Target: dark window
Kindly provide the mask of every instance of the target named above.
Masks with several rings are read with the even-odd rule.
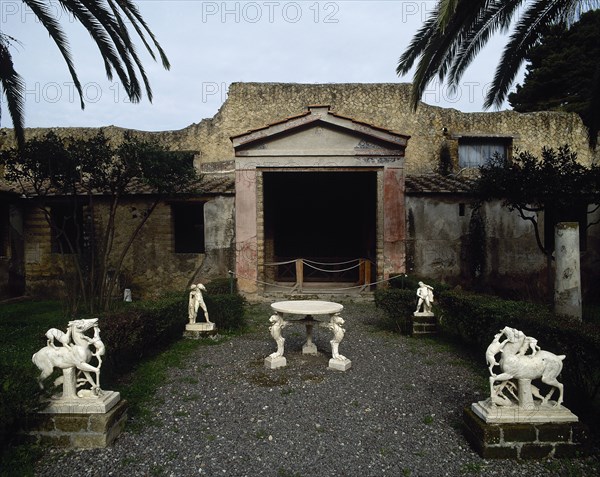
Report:
[[[466,208],[464,203],[459,203],[459,216],[464,217],[465,215]]]
[[[587,251],[587,204],[583,203],[574,205],[565,209],[559,209],[548,207],[544,210],[544,242],[546,250],[554,251],[555,239],[555,224],[562,222],[577,222],[579,225],[579,232],[580,252]]]
[[[503,158],[507,158],[508,140],[503,138],[462,138],[459,142],[459,166],[462,168],[475,168],[483,165],[496,156]]]
[[[82,205],[64,204],[56,204],[51,206],[50,210],[51,230],[51,249],[52,253],[73,253],[82,248],[83,240],[82,226],[83,220]]]
[[[205,249],[204,230],[204,203],[183,203],[181,204],[172,204],[171,208],[173,220],[174,242],[174,249],[175,253],[204,253]]]

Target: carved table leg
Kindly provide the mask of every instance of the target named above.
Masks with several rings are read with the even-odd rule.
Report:
[[[312,316],[308,315],[305,319],[306,323],[306,342],[303,346],[302,350],[303,354],[314,355],[318,354],[317,348],[313,341],[313,327],[314,325]]]
[[[270,320],[271,325],[269,329],[271,334],[277,345],[277,350],[266,358],[265,357],[264,364],[266,368],[273,369],[286,366],[286,358],[283,356],[285,339],[282,335],[282,330],[287,324],[287,322],[283,320],[282,314],[278,312],[270,317],[269,322]]]
[[[345,371],[351,367],[351,361],[347,358],[339,353],[339,345],[343,338],[345,333],[345,331],[342,326],[344,321],[339,313],[332,314],[328,326],[333,332],[333,339],[330,341],[332,349],[332,357],[329,362],[329,367],[338,370]]]

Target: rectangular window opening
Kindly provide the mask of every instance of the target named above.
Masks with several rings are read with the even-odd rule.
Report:
[[[459,141],[459,166],[462,168],[476,168],[486,164],[495,157],[503,158],[507,158],[509,145],[511,140],[508,138],[461,138]]]
[[[171,204],[171,208],[173,224],[174,246],[175,253],[205,253],[204,224],[204,203],[179,203],[177,204]]]

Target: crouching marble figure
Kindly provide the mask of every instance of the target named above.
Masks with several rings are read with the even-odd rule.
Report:
[[[432,308],[434,300],[433,291],[433,287],[424,283],[420,280],[416,294],[418,298],[417,307],[414,313],[415,316],[433,316]]]
[[[563,398],[563,385],[557,378],[562,370],[565,355],[558,355],[541,349],[537,344],[537,340],[514,328],[505,327],[495,335],[486,352],[486,359],[490,375],[490,399],[473,404],[473,411],[487,422],[568,422],[577,421],[577,417],[562,406]],[[540,389],[531,382],[538,379],[551,389],[543,396]],[[550,400],[557,391],[556,401]]]
[[[66,333],[53,327],[46,332],[47,345],[32,356],[32,361],[41,371],[38,381],[40,388],[44,390],[44,380],[52,374],[55,368],[61,369],[63,374],[54,381],[55,386],[62,385],[62,395],[54,396],[45,412],[64,413],[105,413],[119,401],[119,393],[111,391],[103,391],[100,386],[100,374],[105,347],[100,337],[100,331],[97,318],[69,321]]]

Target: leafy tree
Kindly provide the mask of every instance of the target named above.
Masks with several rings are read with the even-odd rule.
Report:
[[[540,43],[533,47],[525,57],[528,63],[523,85],[516,85],[516,92],[508,94],[508,101],[516,111],[525,112],[548,110],[556,110],[578,113],[589,130],[598,130],[598,125],[594,124],[595,118],[593,111],[594,85],[594,80],[600,73],[600,64],[597,60],[600,56],[600,10],[586,12],[570,29],[565,23],[550,26],[540,39]],[[590,140],[595,147],[597,136],[591,135]]]
[[[15,183],[21,193],[36,200],[53,232],[62,257],[65,270],[74,270],[74,275],[65,277],[71,310],[75,311],[80,303],[91,312],[98,308],[108,309],[125,258],[140,231],[160,202],[172,194],[197,191],[200,181],[193,165],[193,153],[168,151],[156,141],[140,139],[127,132],[121,143],[115,146],[100,132],[87,139],[69,137],[63,140],[51,131],[43,137],[28,140],[22,149],[14,148],[2,153],[6,180]],[[117,213],[125,197],[144,192],[148,202],[132,232],[126,237],[123,226],[119,230],[122,246],[116,246]],[[52,214],[52,205],[66,204],[64,215]]]
[[[551,148],[542,148],[541,159],[526,151],[518,153],[512,160],[497,157],[485,165],[480,167],[480,177],[473,183],[472,190],[480,201],[501,200],[503,205],[510,210],[516,210],[522,219],[530,222],[533,226],[536,242],[540,250],[545,254],[547,262],[547,280],[548,290],[553,289],[552,265],[554,245],[554,227],[558,222],[579,222],[581,231],[580,240],[583,242],[587,229],[598,222],[588,222],[587,215],[597,211],[600,203],[600,166],[596,165],[588,168],[578,162],[576,153],[571,151],[568,144],[555,150]],[[544,214],[544,230],[540,230],[538,216]]]
[[[487,164],[480,167],[480,177],[473,183],[472,190],[480,201],[501,200],[504,206],[511,210],[516,210],[521,218],[532,223],[537,245],[542,252],[550,258],[553,251],[553,233],[546,234],[549,239],[543,240],[544,232],[539,228],[538,215],[544,211],[545,225],[552,232],[555,224],[562,221],[577,221],[583,224],[583,233],[596,222],[587,223],[587,214],[596,212],[600,203],[600,166],[594,165],[588,168],[577,161],[577,154],[566,145],[556,149],[543,147],[539,158],[526,151],[520,152],[512,159],[494,158]],[[589,212],[588,205],[596,204]]]
[[[153,59],[156,59],[155,51],[160,57],[163,67],[167,70],[171,67],[163,50],[141,15],[135,3],[130,0],[59,0],[59,5],[86,29],[96,44],[102,57],[108,79],[112,80],[113,72],[117,74],[131,102],[140,102],[144,88],[150,101],[152,101],[152,93],[148,79],[141,61],[136,51],[127,22],[131,25]],[[15,134],[19,146],[24,146],[24,111],[25,83],[15,69],[10,49],[18,40],[0,31],[0,82],[12,120]],[[80,98],[81,107],[84,108],[82,87],[75,70],[67,38],[53,9],[50,0],[21,0],[24,6],[31,10],[39,22],[46,30],[58,48],[66,64]]]
[[[549,26],[564,20],[569,25],[582,13],[600,6],[600,1],[596,0],[439,0],[434,9],[400,58],[396,72],[401,75],[409,72],[417,61],[413,80],[412,105],[415,110],[427,86],[436,76],[442,81],[446,78],[450,86],[457,86],[464,72],[490,38],[496,33],[512,30],[498,65],[484,104],[486,108],[493,106],[500,107],[505,99],[517,73],[531,50],[539,41],[539,37]],[[596,76],[593,87],[595,104],[600,105],[600,75]],[[593,137],[598,134],[598,120],[594,120],[595,130],[589,131]],[[600,113],[600,106],[592,110],[596,118]]]

